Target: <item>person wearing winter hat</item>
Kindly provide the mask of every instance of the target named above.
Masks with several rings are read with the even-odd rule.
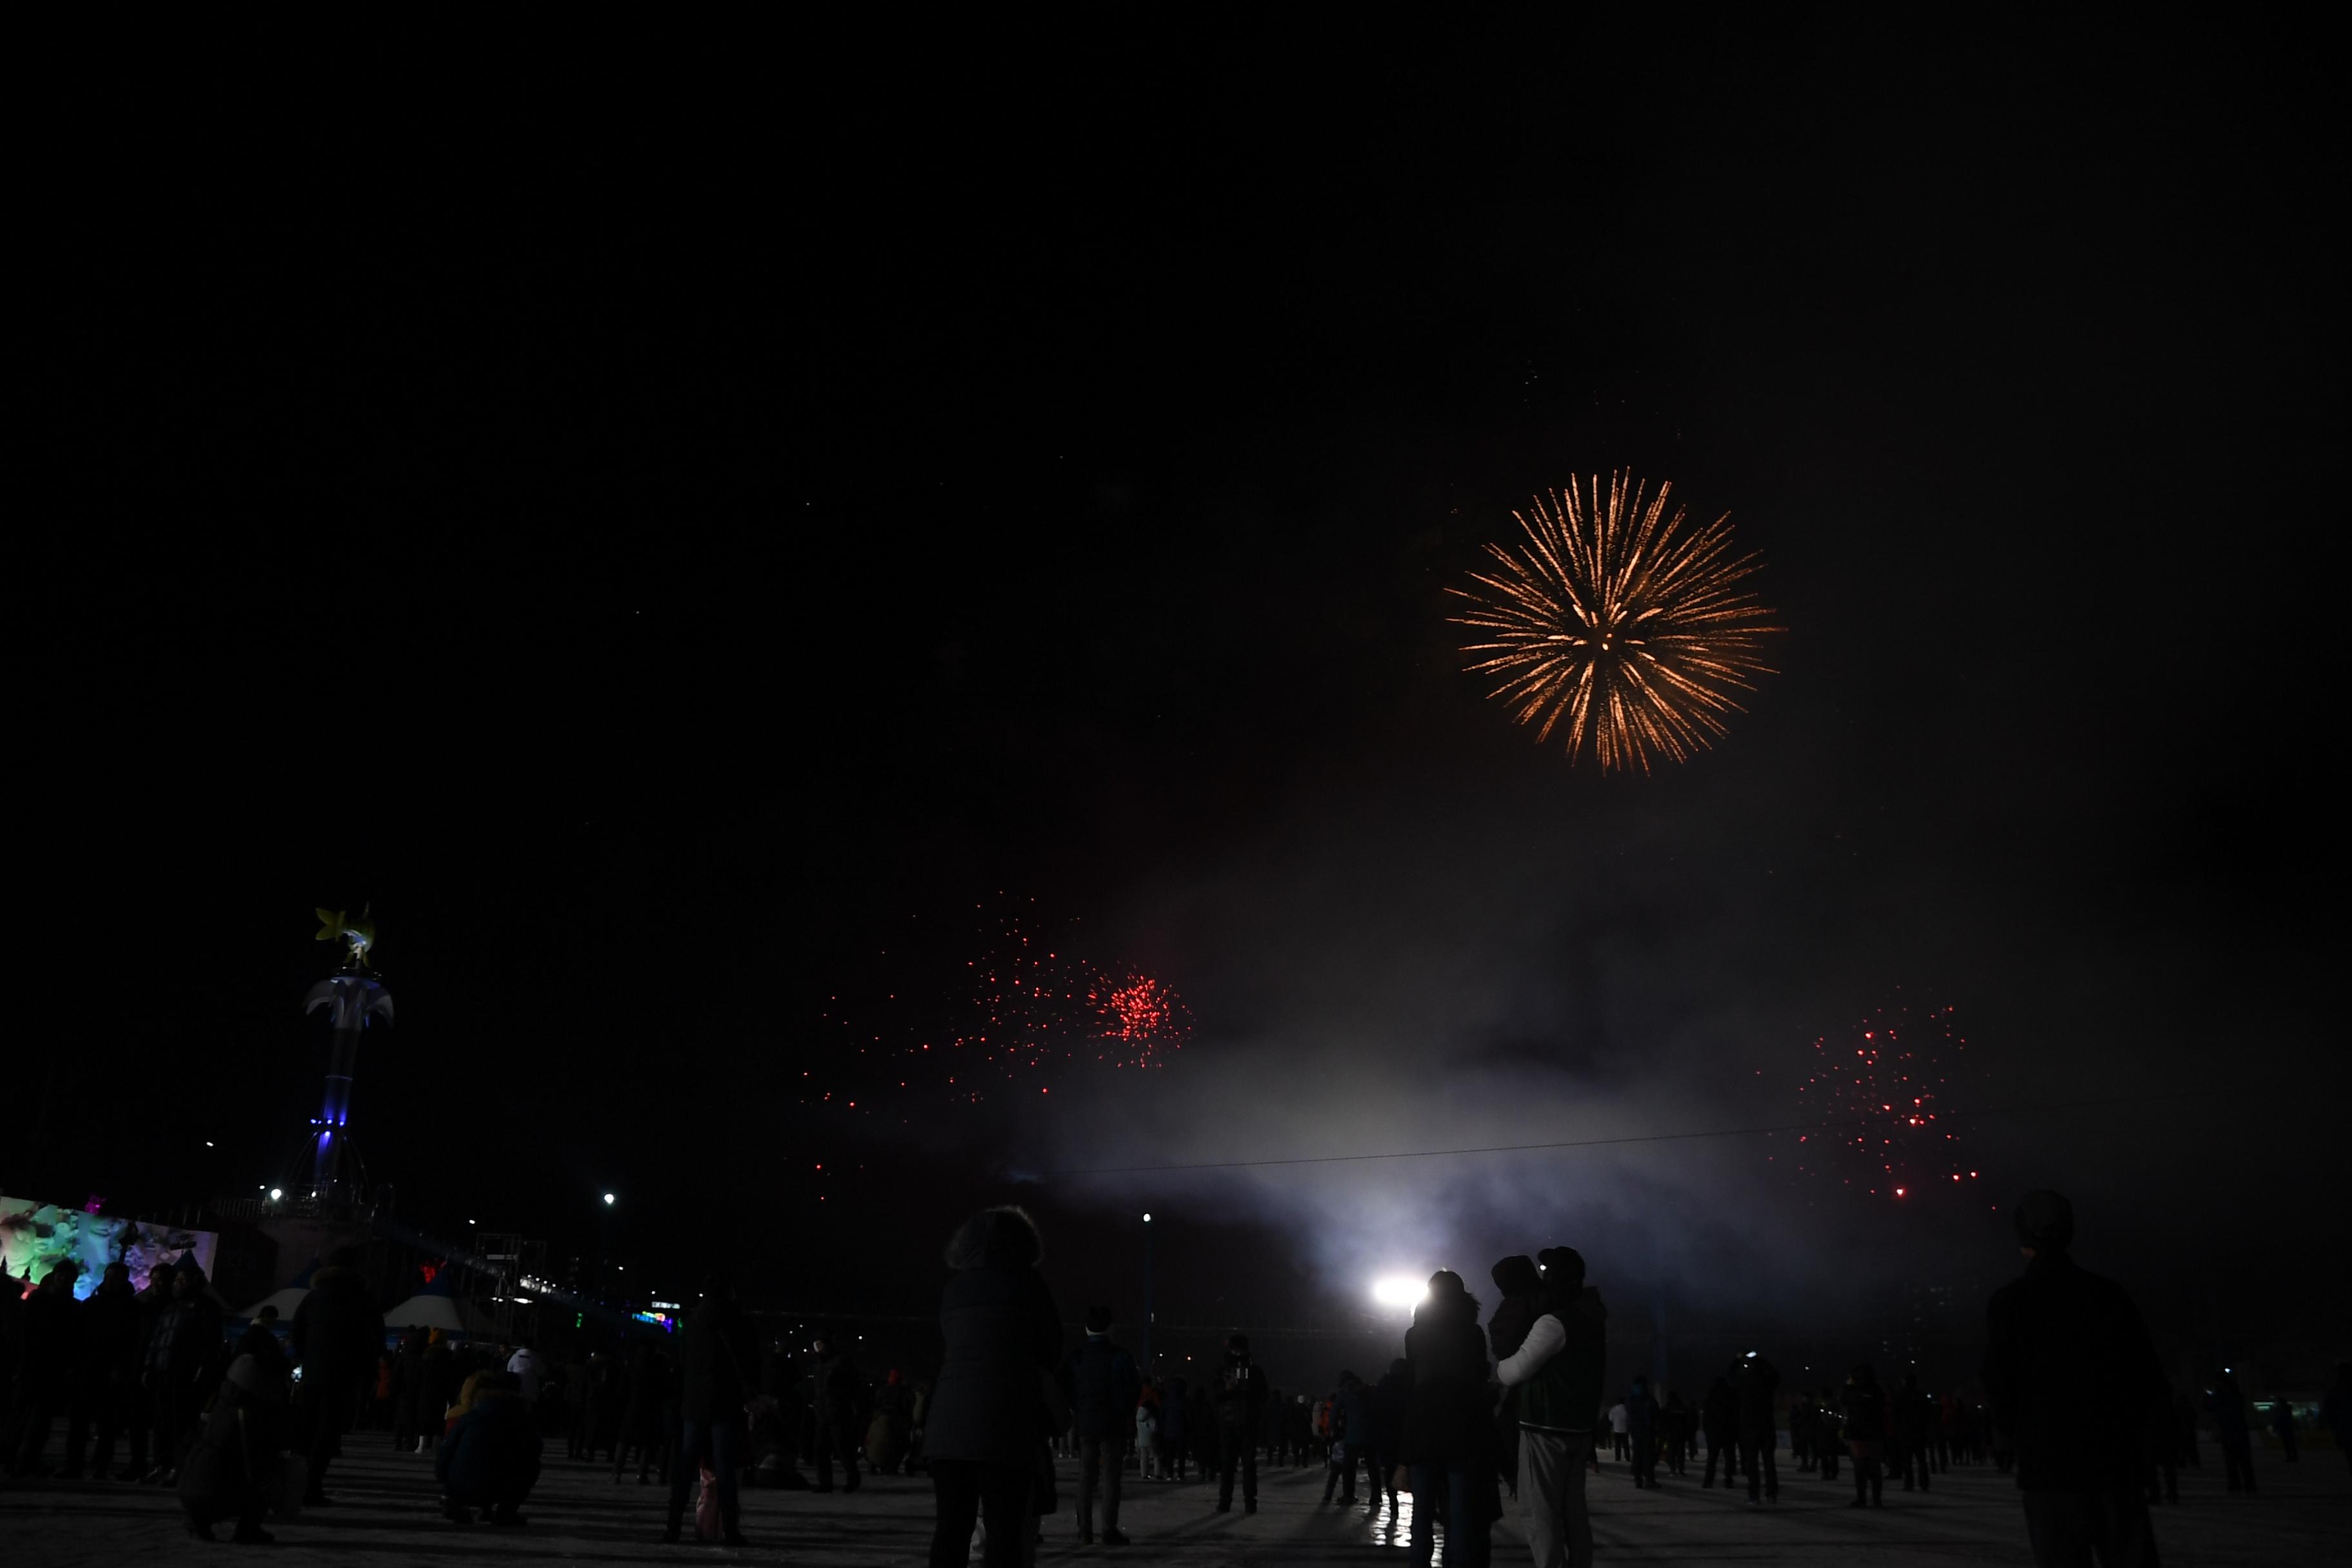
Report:
[[[2013,1225],[2027,1266],[2022,1277],[1995,1292],[1989,1304],[1987,1346],[1981,1376],[1996,1426],[2013,1451],[2032,1547],[2038,1564],[2074,1564],[2093,1559],[2110,1565],[2155,1564],[2157,1557],[2142,1481],[2142,1443],[2146,1423],[2170,1403],[2168,1386],[2141,1315],[2121,1286],[2078,1268],[2070,1253],[2075,1231],[2073,1205],[2060,1194],[2045,1190],[2029,1193],[2013,1212]]]

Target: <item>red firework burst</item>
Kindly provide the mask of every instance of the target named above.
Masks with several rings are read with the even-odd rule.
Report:
[[[1798,1135],[1793,1169],[1801,1175],[1832,1179],[1866,1195],[1907,1202],[1937,1188],[1963,1187],[1979,1177],[1969,1166],[1944,1117],[1945,1094],[1953,1084],[1968,1078],[1967,1042],[1956,1025],[1956,1008],[1948,1005],[1916,1011],[1900,1003],[1874,1010],[1844,1037],[1823,1037],[1812,1042],[1812,1070],[1797,1090],[1801,1103],[1821,1120],[1819,1131]]]

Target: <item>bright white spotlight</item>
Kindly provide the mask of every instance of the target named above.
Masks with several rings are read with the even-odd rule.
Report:
[[[1392,1309],[1409,1309],[1415,1306],[1426,1297],[1428,1288],[1423,1279],[1406,1276],[1391,1276],[1376,1280],[1371,1287],[1372,1297],[1379,1305]]]
[[[608,1206],[614,1205],[616,1202],[616,1194],[609,1192],[603,1194],[603,1201]]]
[[[277,1201],[282,1198],[282,1189],[273,1188],[268,1191],[271,1201]]]

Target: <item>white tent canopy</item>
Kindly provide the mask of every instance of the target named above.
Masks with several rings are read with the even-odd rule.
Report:
[[[448,1295],[435,1293],[419,1293],[385,1310],[384,1322],[388,1329],[419,1328],[442,1330],[445,1333],[462,1334],[467,1331],[456,1300]]]
[[[245,1310],[239,1316],[247,1320],[257,1319],[266,1307],[276,1307],[280,1321],[290,1323],[298,1308],[310,1292],[307,1287],[289,1285]]]
[[[446,1334],[478,1340],[493,1337],[496,1326],[479,1308],[436,1291],[425,1291],[411,1297],[385,1311],[383,1320],[388,1330],[438,1329]]]

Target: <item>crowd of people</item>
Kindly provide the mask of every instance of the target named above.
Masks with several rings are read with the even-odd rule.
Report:
[[[1744,1483],[1753,1505],[1777,1502],[1782,1415],[1796,1471],[1833,1483],[1851,1462],[1853,1508],[1884,1508],[1886,1480],[1924,1492],[1953,1465],[1992,1464],[2015,1476],[2034,1558],[2042,1563],[2155,1563],[2148,1504],[2178,1498],[2176,1464],[2196,1461],[2193,1402],[2184,1415],[2137,1311],[2121,1288],[2074,1264],[2072,1205],[2048,1192],[2029,1194],[2013,1215],[2025,1270],[1990,1301],[1981,1401],[1928,1391],[1910,1373],[1888,1389],[1866,1362],[1836,1385],[1783,1396],[1780,1373],[1760,1352],[1739,1356],[1696,1403],[1637,1377],[1613,1400],[1606,1390],[1607,1310],[1579,1252],[1562,1246],[1500,1260],[1490,1272],[1500,1298],[1482,1330],[1480,1302],[1454,1270],[1433,1274],[1397,1359],[1374,1384],[1343,1370],[1321,1396],[1271,1386],[1242,1334],[1233,1335],[1206,1386],[1151,1384],[1111,1337],[1108,1310],[1093,1308],[1077,1357],[1063,1363],[1035,1227],[1019,1209],[983,1210],[952,1238],[940,1323],[947,1351],[934,1399],[932,1568],[967,1563],[975,1537],[990,1568],[1033,1563],[1044,1517],[1059,1510],[1055,1453],[1077,1458],[1076,1532],[1081,1543],[1119,1544],[1121,1448],[1133,1445],[1142,1481],[1213,1468],[1215,1510],[1256,1510],[1258,1462],[1323,1465],[1325,1505],[1353,1506],[1360,1470],[1367,1510],[1410,1531],[1411,1559],[1479,1568],[1490,1560],[1491,1527],[1515,1505],[1537,1568],[1591,1563],[1586,1478],[1599,1470],[1603,1444],[1645,1490],[1706,1459],[1700,1488]],[[2235,1489],[2251,1489],[2244,1393],[2225,1371],[2206,1398]],[[2324,1409],[2340,1441],[2352,1447],[2352,1367],[2344,1368]],[[2292,1439],[2292,1409],[2279,1403],[2281,1434]]]
[[[854,1493],[868,1473],[927,1475],[934,1494],[933,1564],[1027,1563],[1063,1499],[1056,1460],[1075,1462],[1075,1535],[1082,1544],[1128,1545],[1120,1520],[1125,1486],[1203,1480],[1206,1508],[1256,1512],[1261,1468],[1319,1468],[1324,1507],[1363,1507],[1426,1564],[1443,1538],[1447,1563],[1480,1568],[1494,1524],[1515,1507],[1538,1568],[1591,1562],[1587,1479],[1620,1464],[1634,1489],[1741,1487],[1763,1509],[1780,1498],[1783,1436],[1791,1475],[1852,1487],[1851,1508],[1883,1508],[1887,1483],[1924,1492],[1953,1467],[1994,1466],[2015,1476],[2038,1561],[2147,1561],[2149,1505],[2179,1501],[2179,1468],[2201,1466],[2200,1417],[2232,1491],[2254,1489],[2248,1398],[2226,1368],[2200,1396],[2168,1388],[2147,1334],[2123,1290],[2072,1264],[2072,1209],[2055,1194],[2033,1194],[2016,1211],[2025,1273],[1991,1300],[1980,1394],[1930,1390],[1907,1372],[1887,1387],[1866,1362],[1832,1386],[1790,1388],[1763,1352],[1741,1354],[1700,1392],[1606,1380],[1608,1312],[1579,1252],[1562,1246],[1496,1262],[1491,1313],[1452,1269],[1433,1274],[1396,1357],[1370,1381],[1342,1369],[1320,1390],[1274,1385],[1238,1331],[1209,1371],[1152,1378],[1119,1342],[1109,1308],[1089,1308],[1074,1352],[1042,1274],[1036,1226],[1018,1208],[984,1209],[950,1240],[937,1379],[863,1372],[851,1337],[819,1328],[803,1347],[760,1329],[719,1270],[674,1341],[632,1338],[550,1368],[530,1346],[469,1342],[436,1330],[390,1336],[352,1251],[318,1269],[291,1321],[229,1322],[193,1257],[152,1271],[141,1289],[119,1263],[79,1301],[74,1266],[62,1264],[29,1292],[0,1288],[7,1383],[0,1388],[0,1456],[11,1474],[102,1478],[175,1488],[192,1534],[267,1542],[263,1515],[333,1506],[324,1482],[350,1441],[428,1457],[442,1513],[456,1525],[520,1526],[549,1441],[562,1441],[566,1458],[667,1490],[665,1535],[742,1542],[740,1489],[765,1485]],[[2352,1452],[2352,1367],[2344,1368],[2321,1415]],[[2277,1400],[2269,1417],[2288,1459],[2298,1454],[2293,1405]]]

